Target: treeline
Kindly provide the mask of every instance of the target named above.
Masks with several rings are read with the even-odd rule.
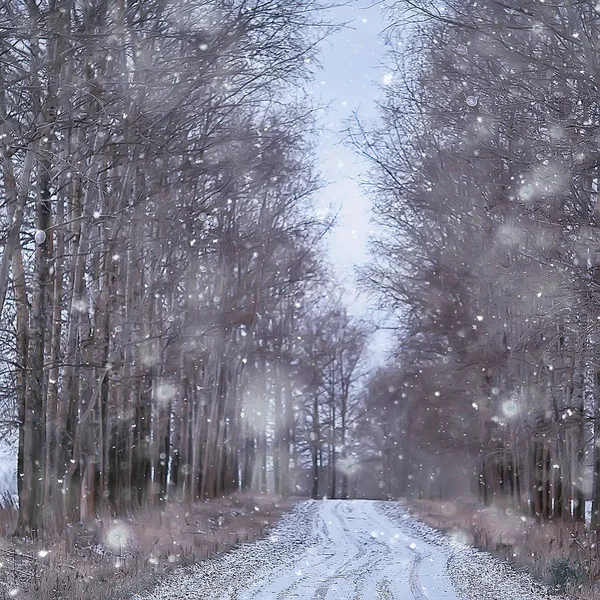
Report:
[[[334,350],[328,332],[362,331],[328,295],[327,275],[319,257],[319,244],[329,225],[311,213],[311,198],[320,185],[312,163],[313,107],[301,89],[310,79],[317,43],[325,33],[316,2],[301,0],[102,0],[80,3],[71,0],[7,1],[0,12],[0,167],[2,242],[0,280],[3,356],[2,384],[6,425],[18,428],[19,533],[30,535],[87,517],[104,507],[119,515],[149,504],[211,497],[242,488],[266,489],[267,472],[273,474],[277,493],[288,494],[290,465],[312,454],[314,464],[326,464],[322,448],[328,448],[332,462],[346,433],[347,350]],[[320,375],[320,364],[328,365],[327,377]],[[317,314],[324,326],[315,332]]]
[[[407,493],[444,496],[471,491],[487,503],[497,503],[543,519],[583,520],[585,500],[593,501],[593,524],[599,524],[600,492],[600,336],[599,106],[600,59],[600,16],[594,3],[447,0],[440,3],[417,0],[390,5],[390,65],[394,76],[386,90],[377,126],[354,130],[354,143],[370,161],[375,209],[381,232],[374,243],[375,263],[363,276],[398,319],[397,347],[389,367],[377,373],[370,384],[370,426],[382,456],[384,483],[390,495]]]

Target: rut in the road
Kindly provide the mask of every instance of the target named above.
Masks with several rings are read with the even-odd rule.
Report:
[[[423,555],[419,553],[415,553],[413,561],[410,572],[409,581],[410,588],[415,600],[428,600],[422,590],[419,577],[419,572],[421,563],[423,559]]]

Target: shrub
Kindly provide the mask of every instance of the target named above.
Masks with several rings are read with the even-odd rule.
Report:
[[[552,559],[548,565],[549,585],[553,588],[559,591],[563,591],[568,587],[573,587],[581,585],[586,579],[585,574],[579,563],[571,564],[569,560],[565,557],[558,559]]]

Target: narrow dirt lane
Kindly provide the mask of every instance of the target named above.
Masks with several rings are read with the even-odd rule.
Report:
[[[219,559],[210,561],[165,582],[147,600],[211,599],[216,600],[463,600],[537,600],[543,598],[542,591],[526,577],[513,573],[487,554],[454,545],[446,538],[409,517],[397,503],[384,503],[362,500],[342,501],[304,502],[278,526],[268,538],[243,547]]]

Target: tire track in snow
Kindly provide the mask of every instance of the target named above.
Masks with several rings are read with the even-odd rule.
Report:
[[[312,597],[312,600],[324,600],[333,582],[341,577],[344,572],[356,557],[352,556],[339,567],[336,570],[333,574],[327,577],[319,586]],[[356,548],[360,551],[360,546],[357,541],[351,533],[344,520],[343,516],[339,513],[341,506],[338,501],[333,508],[332,513],[338,521],[345,535]]]
[[[420,568],[423,558],[422,554],[411,549],[411,551],[414,555],[409,576],[409,586],[415,600],[427,600],[427,596],[425,594],[421,585],[419,576]]]
[[[305,503],[307,516],[309,516],[313,526],[311,528],[319,542],[317,543],[322,544],[329,536],[327,526],[321,514],[321,510],[317,509],[318,503],[311,501]],[[244,596],[244,599],[251,600],[261,598],[263,593],[262,586],[255,586],[258,588],[249,596]],[[289,596],[284,594],[289,590],[285,589],[277,596],[277,600],[286,600]],[[241,588],[238,585],[234,590],[234,595],[231,600],[238,600],[239,598],[238,594],[241,592]],[[290,590],[297,585],[297,582],[290,587]]]
[[[327,541],[329,538],[329,530],[325,521],[321,515],[319,515],[318,518],[318,522],[320,526],[319,528],[318,526],[319,532],[318,531],[320,538],[321,536],[322,541]]]
[[[414,543],[403,546],[411,553],[412,557],[408,579],[409,588],[413,596],[414,600],[428,600],[428,597],[423,588],[420,577],[421,565],[425,556],[429,556],[429,552],[425,554],[417,550]],[[374,513],[369,515],[374,523],[379,524],[382,528],[385,524],[385,521],[389,522],[383,514],[375,509]],[[384,598],[393,600],[393,596],[388,586],[382,594]],[[379,521],[381,517],[385,518],[383,522]]]
[[[356,519],[361,526],[359,530],[362,535],[362,539],[353,536],[357,543],[357,549],[360,556],[364,558],[363,563],[348,573],[347,577],[352,577],[352,583],[355,589],[353,600],[370,600],[375,597],[385,600],[394,600],[393,594],[387,585],[387,580],[383,581],[384,596],[381,596],[381,575],[377,577],[377,572],[383,572],[386,566],[395,561],[395,557],[389,544],[385,542],[385,536],[384,531],[389,528],[389,523],[379,522],[378,513],[373,510],[374,504],[368,503],[359,518],[351,502],[343,502],[340,509],[347,516],[345,523],[350,524]]]
[[[389,553],[389,548],[376,538],[370,538],[368,543],[361,542],[349,526],[349,522],[354,512],[350,503],[337,501],[332,511],[333,515],[337,518],[345,535],[345,539],[356,548],[357,552],[338,568],[335,573],[319,586],[311,600],[324,600],[334,581],[345,580],[355,588],[354,598],[359,599],[363,598],[362,591],[364,579],[369,573],[377,568],[384,557],[380,551],[383,547],[385,553]],[[368,515],[367,522],[369,526],[366,533],[377,524],[374,519],[374,515]],[[393,600],[393,595],[388,591],[387,600]]]
[[[351,543],[355,546],[356,549],[360,552],[364,550],[364,546],[359,542],[354,534],[350,530],[348,526],[348,511],[344,511],[344,515],[340,514],[343,505],[339,502],[334,506],[333,513],[336,517],[340,523],[342,529]],[[351,510],[346,504],[343,508],[347,508]]]
[[[335,543],[332,536],[335,532],[335,524],[330,521],[331,530],[328,526],[326,520],[323,514],[328,511],[321,511],[319,514],[315,524],[321,543],[330,546],[331,553],[326,553],[325,559],[314,565],[308,565],[307,573],[300,577],[290,585],[281,590],[277,596],[277,600],[287,600],[299,588],[306,584],[307,580],[320,577],[319,575],[315,575],[314,570],[326,568],[328,563],[340,557],[337,552],[339,549]],[[337,568],[333,574],[323,573],[324,580],[319,586],[312,597],[316,600],[323,600],[327,594],[332,582],[339,578],[339,573],[349,565],[354,558],[350,558]],[[332,514],[337,517],[343,530],[349,534],[349,532],[339,514],[339,504],[336,503],[331,511]],[[257,597],[260,592],[259,590],[252,598]]]

